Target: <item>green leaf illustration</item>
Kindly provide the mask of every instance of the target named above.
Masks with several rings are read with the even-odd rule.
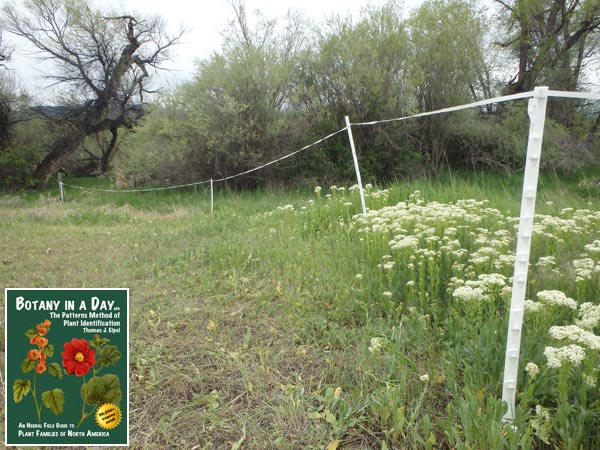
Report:
[[[27,359],[24,359],[21,365],[21,366],[23,373],[27,373],[34,369],[38,361],[34,360],[30,360],[26,358]]]
[[[63,373],[61,366],[57,363],[55,362],[53,363],[52,363],[47,366],[49,374],[59,379],[62,379]]]
[[[99,355],[97,361],[98,366],[105,367],[117,364],[120,359],[122,355],[120,351],[118,350],[116,346],[109,345],[104,347],[100,350]]]
[[[42,400],[45,406],[57,415],[62,413],[64,409],[65,398],[62,389],[56,388],[50,391],[46,391],[42,393]]]
[[[41,348],[42,353],[44,353],[47,358],[49,358],[53,357],[54,353],[54,345],[50,344],[46,345],[48,346],[42,347]]]
[[[95,334],[92,340],[89,341],[89,343],[90,347],[98,349],[99,348],[103,345],[108,343],[111,340],[107,338],[101,338],[99,334]]]
[[[16,403],[20,402],[23,398],[25,396],[30,392],[31,385],[30,380],[24,379],[16,379],[13,384],[13,398]]]
[[[30,329],[25,332],[25,336],[29,339],[37,335],[37,331],[33,329]]]
[[[109,374],[99,377],[95,377],[82,385],[81,392],[82,397],[88,405],[99,405],[108,402],[113,403],[118,405],[121,401],[122,395],[119,378],[113,374]]]

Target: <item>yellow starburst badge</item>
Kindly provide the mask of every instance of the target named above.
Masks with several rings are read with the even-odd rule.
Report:
[[[112,403],[103,403],[97,410],[95,415],[95,419],[98,425],[102,428],[108,430],[113,429],[120,424],[122,418],[122,414],[120,408],[116,405]]]

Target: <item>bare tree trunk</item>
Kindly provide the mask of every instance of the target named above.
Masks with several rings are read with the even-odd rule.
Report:
[[[159,18],[138,20],[129,15],[106,17],[100,11],[94,10],[87,1],[74,2],[67,0],[37,0],[25,3],[25,13],[20,12],[13,4],[3,7],[3,26],[9,31],[30,41],[45,58],[62,62],[56,72],[48,75],[55,83],[73,87],[76,98],[81,99],[82,104],[76,114],[55,120],[61,127],[51,142],[48,153],[34,171],[32,175],[37,187],[45,187],[56,170],[64,164],[65,159],[79,148],[86,137],[107,130],[114,134],[107,155],[103,155],[102,170],[107,171],[115,145],[118,127],[131,127],[143,114],[142,108],[137,115],[133,99],[139,96],[139,103],[143,104],[143,93],[150,92],[144,84],[149,76],[146,66],[158,68],[165,57],[166,50],[177,42],[183,32],[173,38],[164,34],[164,24]],[[141,45],[145,45],[144,51],[137,53]]]
[[[51,178],[63,164],[64,160],[76,150],[81,144],[86,135],[82,130],[75,129],[68,133],[62,134],[51,143],[50,151],[42,161],[37,166],[32,176],[35,181],[36,187],[43,188],[47,186]]]
[[[101,166],[101,172],[104,176],[110,168],[110,163],[115,150],[117,145],[118,135],[118,127],[111,127],[110,129],[111,135],[111,139],[106,149],[102,149]]]

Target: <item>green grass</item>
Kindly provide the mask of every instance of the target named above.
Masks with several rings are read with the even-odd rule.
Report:
[[[368,238],[348,228],[352,214],[360,212],[357,195],[349,196],[353,205],[325,199],[326,187],[318,198],[310,189],[267,189],[251,192],[216,191],[214,215],[210,215],[210,198],[205,188],[138,194],[85,192],[67,188],[67,203],[58,203],[56,187],[46,192],[0,197],[0,284],[7,287],[129,287],[131,302],[131,447],[141,449],[185,448],[242,449],[322,449],[339,438],[339,449],[428,448],[545,448],[529,424],[533,404],[525,402],[516,431],[502,427],[498,420],[503,412],[497,398],[503,361],[502,340],[489,333],[457,327],[463,317],[441,309],[447,286],[439,286],[440,298],[423,302],[418,295],[396,296],[411,275],[398,268],[406,262],[400,254],[393,276],[384,274],[375,266],[388,251],[389,236]],[[518,215],[522,180],[517,176],[455,174],[392,185],[385,205],[405,201],[418,189],[425,199],[448,203],[464,198],[485,199],[503,214]],[[553,176],[541,177],[537,212],[554,215],[564,207],[600,209],[600,192],[589,179],[575,177],[559,184]],[[487,317],[502,330],[506,319],[496,311],[463,311],[461,316]],[[534,270],[533,282],[567,290],[575,288]],[[109,188],[109,180],[64,180],[72,184]],[[382,353],[369,351],[374,336],[382,340]],[[591,404],[590,410],[597,424],[600,406]],[[395,291],[392,300],[379,295],[387,289]],[[525,357],[534,357],[535,348],[526,347]],[[599,238],[597,233],[584,236],[587,243]],[[543,247],[533,247],[536,258],[543,255]],[[290,203],[295,211],[276,210]],[[485,348],[491,349],[490,358],[481,358]],[[560,436],[555,433],[553,442],[560,446]],[[597,435],[585,442],[598,442]]]

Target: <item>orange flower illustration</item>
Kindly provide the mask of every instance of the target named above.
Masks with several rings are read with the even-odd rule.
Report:
[[[45,361],[42,360],[41,359],[35,367],[35,369],[36,373],[40,374],[44,373],[47,369],[47,367]]]

